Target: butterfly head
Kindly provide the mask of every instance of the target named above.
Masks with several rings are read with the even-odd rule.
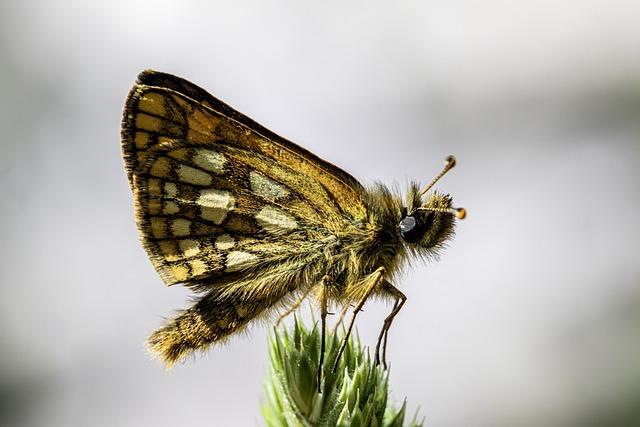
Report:
[[[423,197],[443,175],[455,165],[455,159],[452,155],[446,158],[445,168],[426,188],[421,191],[417,185],[412,185],[409,190],[407,206],[403,208],[398,227],[399,232],[404,242],[417,248],[427,250],[438,247],[445,241],[452,236],[456,219],[464,219],[466,215],[465,208],[452,208],[452,198],[447,194],[436,192],[431,193],[423,203]]]

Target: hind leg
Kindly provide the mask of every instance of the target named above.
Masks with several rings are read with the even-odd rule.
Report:
[[[385,280],[382,288],[384,293],[387,293],[391,295],[396,299],[392,310],[385,320],[377,342],[375,353],[375,363],[380,364],[380,347],[382,343],[382,362],[385,369],[387,368],[386,357],[386,352],[388,336],[388,332],[395,317],[399,312],[401,310],[407,299],[405,295],[398,289]]]

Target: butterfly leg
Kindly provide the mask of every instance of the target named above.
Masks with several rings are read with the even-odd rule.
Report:
[[[365,292],[354,309],[353,314],[345,335],[343,339],[335,360],[332,371],[335,372],[341,356],[346,346],[357,315],[360,311],[368,298],[372,294],[376,288],[384,279],[385,267],[379,267],[370,277],[370,283]]]
[[[327,287],[333,284],[331,277],[325,275],[321,280],[321,285],[319,299],[321,310],[321,344],[320,357],[317,374],[317,387],[318,393],[321,393],[321,384],[326,344],[326,319],[328,312],[328,308]]]
[[[299,307],[302,303],[307,297],[314,287],[310,286],[304,292],[298,300],[287,310],[282,314],[279,317],[276,323],[276,326],[278,326],[284,318],[285,318],[299,308]]]
[[[388,332],[395,317],[402,308],[408,298],[398,289],[388,282],[384,280],[383,285],[383,291],[395,297],[395,302],[391,312],[384,321],[383,326],[378,338],[375,353],[375,363],[380,364],[380,347],[382,343],[382,362],[385,369],[387,369],[386,356],[387,341],[388,337]]]

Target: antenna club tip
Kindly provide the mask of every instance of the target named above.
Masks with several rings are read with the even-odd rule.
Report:
[[[457,208],[456,210],[456,214],[455,214],[457,219],[462,220],[466,218],[467,212],[465,208]]]
[[[456,159],[454,155],[450,155],[445,158],[445,160],[446,166],[449,168],[453,168],[456,164]]]

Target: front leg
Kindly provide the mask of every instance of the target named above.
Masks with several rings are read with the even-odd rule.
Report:
[[[339,360],[346,346],[357,315],[361,310],[368,298],[384,280],[385,269],[384,267],[380,267],[368,277],[365,291],[355,308],[354,308],[352,317],[334,362],[332,372],[336,372]]]
[[[405,303],[407,298],[401,291],[385,280],[382,286],[382,291],[393,296],[395,298],[395,302],[391,312],[384,321],[383,326],[378,338],[375,353],[375,363],[380,364],[380,350],[381,342],[383,347],[382,356],[382,362],[385,369],[387,369],[386,356],[387,341],[388,337],[388,332],[395,317],[402,308]]]

